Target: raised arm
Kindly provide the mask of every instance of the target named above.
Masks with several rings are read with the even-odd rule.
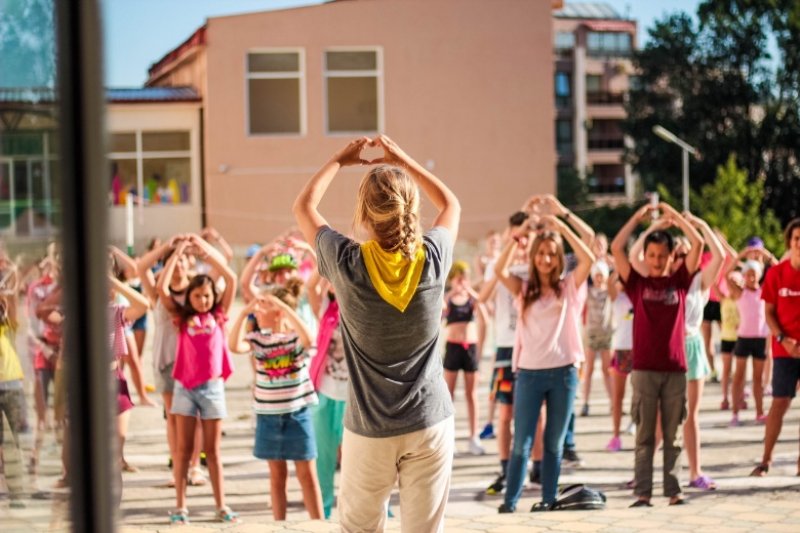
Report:
[[[313,345],[313,341],[309,330],[303,321],[299,316],[296,311],[272,294],[268,294],[265,298],[265,304],[273,306],[281,310],[286,318],[288,319],[292,327],[297,334],[302,345],[307,349]]]
[[[572,272],[573,281],[577,289],[588,279],[595,257],[588,244],[576,235],[569,226],[560,219],[553,215],[544,215],[541,220],[546,224],[552,227],[562,235],[572,248],[577,260],[577,265]],[[592,239],[594,234],[592,231]]]
[[[195,235],[190,235],[190,242],[199,248],[213,268],[216,268],[225,281],[225,289],[219,301],[224,313],[228,313],[235,297],[237,285],[237,279],[235,274],[228,266],[225,261],[224,257],[207,242],[203,239]]]
[[[461,209],[460,202],[452,191],[438,178],[408,155],[393,141],[384,135],[380,135],[375,141],[376,145],[382,147],[384,151],[384,157],[377,161],[383,163],[404,167],[415,182],[430,200],[438,212],[432,225],[445,227],[449,230],[453,244],[457,238]]]
[[[722,269],[725,258],[725,253],[722,245],[713,231],[704,220],[687,212],[684,216],[688,222],[695,226],[701,233],[711,253],[711,260],[705,267],[702,272],[702,277],[701,286],[703,290],[711,289],[716,283]]]
[[[684,263],[690,275],[695,273],[699,266],[704,247],[704,241],[702,237],[695,227],[691,224],[676,210],[672,206],[665,202],[661,202],[659,206],[663,213],[670,217],[674,220],[674,224],[686,235],[690,242],[691,246]]]
[[[143,293],[147,296],[150,301],[150,305],[153,307],[158,299],[158,292],[154,276],[151,269],[169,250],[173,249],[177,241],[178,237],[176,236],[140,257],[137,263],[138,276],[141,281]]]
[[[619,231],[610,245],[611,251],[615,262],[616,268],[623,283],[627,282],[631,268],[631,264],[626,253],[625,248],[630,237],[634,230],[649,214],[653,208],[649,205],[645,205],[635,212],[631,217]]]
[[[256,298],[256,290],[255,281],[259,265],[264,261],[270,250],[274,248],[275,244],[269,244],[261,247],[248,261],[240,276],[240,282],[243,300],[248,304]]]
[[[211,243],[215,243],[219,246],[219,250],[225,259],[225,264],[229,264],[233,256],[233,251],[226,239],[214,228],[209,226],[203,229],[200,236],[208,242]]]
[[[124,311],[124,317],[127,322],[131,323],[135,321],[146,313],[149,307],[148,301],[146,297],[133,289],[128,285],[119,281],[109,274],[108,278],[110,287],[113,291],[127,299],[130,304]]]
[[[259,299],[254,299],[241,310],[234,322],[228,338],[228,346],[229,350],[235,353],[248,353],[251,348],[249,343],[244,340],[244,325],[248,316],[260,305],[263,305],[263,300]]]
[[[339,169],[344,166],[368,164],[369,162],[362,159],[360,155],[364,147],[372,141],[366,137],[362,137],[352,141],[344,148],[335,154],[328,162],[323,165],[304,187],[296,199],[293,206],[293,212],[299,227],[307,242],[314,243],[319,229],[329,224],[320,213],[318,207],[323,197]]]
[[[505,286],[514,297],[521,293],[523,285],[522,280],[516,276],[510,274],[509,268],[512,261],[513,256],[516,251],[519,244],[516,239],[510,239],[503,249],[494,267],[495,279]]]
[[[305,285],[309,303],[315,316],[321,318],[323,296],[323,292],[328,282],[320,276],[318,270],[313,270]]]
[[[544,202],[548,207],[551,213],[561,218],[568,223],[586,245],[591,247],[594,240],[595,234],[594,230],[584,221],[567,208],[552,194],[544,195]]]
[[[161,272],[156,286],[157,294],[165,308],[172,314],[176,314],[178,310],[170,292],[169,286],[179,257],[183,255],[189,243],[187,239],[181,239],[177,241],[175,250],[169,259]]]
[[[137,276],[138,270],[136,261],[118,248],[112,245],[109,245],[110,254],[112,254],[126,279],[131,279]]]

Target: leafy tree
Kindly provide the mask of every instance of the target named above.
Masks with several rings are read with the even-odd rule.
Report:
[[[766,246],[778,255],[783,248],[783,242],[780,223],[772,210],[763,206],[764,192],[764,183],[760,179],[748,180],[747,172],[738,166],[735,155],[731,155],[725,164],[718,167],[715,181],[702,187],[699,195],[695,195],[696,210],[711,226],[719,228],[734,248],[739,249],[743,248],[750,237],[759,236],[764,240]]]
[[[652,191],[659,182],[669,190],[680,190],[681,168],[680,149],[656,137],[652,132],[653,125],[660,124],[698,148],[702,157],[690,161],[691,184],[696,190],[713,181],[717,166],[724,165],[732,152],[751,180],[763,180],[766,202],[784,222],[800,213],[800,99],[800,3],[795,0],[703,0],[698,7],[698,25],[686,13],[674,13],[659,20],[649,31],[650,39],[646,47],[633,55],[640,83],[629,92],[628,117],[622,127],[636,142],[626,156],[642,177],[644,188]],[[775,37],[779,51],[779,58],[770,58],[767,45],[770,35]]]
[[[557,174],[557,197],[564,205],[572,207],[586,205],[589,201],[589,191],[588,186],[585,180],[581,178],[577,171],[573,168],[567,167],[559,167]]]

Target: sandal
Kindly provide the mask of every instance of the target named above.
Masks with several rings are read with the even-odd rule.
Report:
[[[638,500],[629,506],[629,508],[648,507],[653,507],[653,506],[649,501],[645,500]]]
[[[169,517],[171,525],[185,525],[189,524],[189,517],[188,519],[189,511],[185,508],[183,508],[170,512]]]
[[[689,487],[704,490],[714,490],[717,488],[716,484],[712,478],[706,475],[702,475],[691,481],[688,485]]]
[[[764,477],[769,471],[769,465],[763,463],[758,465],[753,469],[749,475],[752,477]]]
[[[189,471],[187,478],[188,485],[193,486],[202,486],[206,484],[207,480],[200,467],[192,467]]]
[[[231,523],[239,523],[240,521],[237,513],[233,512],[230,507],[226,505],[216,511],[216,521],[220,522]]]

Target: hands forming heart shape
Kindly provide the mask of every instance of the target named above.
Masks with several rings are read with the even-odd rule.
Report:
[[[403,165],[407,157],[405,154],[391,139],[384,135],[380,135],[372,139],[365,136],[352,141],[344,148],[337,153],[334,158],[341,166],[360,165],[375,165],[380,164]],[[371,148],[378,148],[383,150],[382,156],[370,159],[365,158],[364,152]]]

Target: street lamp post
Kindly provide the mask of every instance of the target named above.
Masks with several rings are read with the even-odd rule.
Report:
[[[682,149],[682,176],[683,198],[683,211],[689,211],[689,153],[697,158],[698,154],[697,149],[687,143],[668,130],[659,125],[655,125],[652,131],[664,140],[677,145]]]

